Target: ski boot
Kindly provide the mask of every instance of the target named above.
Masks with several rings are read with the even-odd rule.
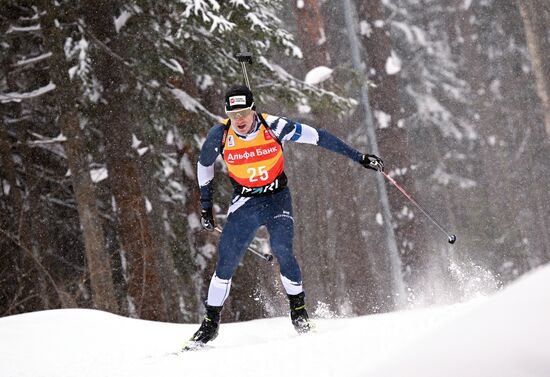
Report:
[[[290,314],[292,323],[296,331],[300,334],[308,333],[313,327],[311,322],[310,322],[308,314],[305,308],[305,294],[306,293],[302,292],[296,295],[287,295],[289,300],[291,313]]]
[[[200,327],[191,338],[184,346],[183,349],[184,351],[195,350],[202,348],[206,343],[212,341],[217,337],[219,328],[220,320],[220,314],[223,306],[212,306],[206,305],[206,314]]]

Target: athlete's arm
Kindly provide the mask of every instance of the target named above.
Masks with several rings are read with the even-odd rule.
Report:
[[[224,131],[224,125],[218,124],[211,128],[201,149],[199,160],[197,164],[197,176],[200,189],[200,196],[201,208],[206,209],[212,207],[214,168],[214,164],[217,158],[220,154],[221,141]]]
[[[319,129],[284,118],[268,115],[265,120],[281,142],[288,141],[317,145],[329,150],[347,157],[357,162],[362,162],[363,154],[356,150],[334,135],[323,129]]]

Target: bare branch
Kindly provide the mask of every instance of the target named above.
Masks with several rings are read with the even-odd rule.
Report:
[[[0,228],[0,234],[4,235],[4,237],[12,242],[16,245],[31,258],[42,271],[49,281],[56,292],[61,303],[65,302],[64,301],[61,290],[57,286],[53,278],[46,268],[43,265],[29,249],[20,243],[18,239],[13,235],[3,229]]]

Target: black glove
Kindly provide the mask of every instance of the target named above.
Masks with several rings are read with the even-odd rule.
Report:
[[[375,155],[369,154],[364,154],[360,162],[363,167],[377,171],[384,171],[384,164],[382,160],[382,159]]]
[[[202,209],[201,212],[201,224],[204,230],[211,231],[209,232],[214,231],[216,226],[214,221],[212,208],[208,208],[206,209]]]

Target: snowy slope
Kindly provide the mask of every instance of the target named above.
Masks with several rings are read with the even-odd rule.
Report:
[[[225,376],[412,376],[490,376],[509,377],[550,376],[550,265],[527,275],[494,296],[466,304],[345,319],[317,319],[317,333],[300,336],[295,335],[287,317],[223,325],[220,335],[210,348],[199,352],[177,353],[182,344],[196,329],[198,325],[178,325],[130,319],[98,311],[75,309],[47,311],[0,318],[0,377],[133,376]]]

